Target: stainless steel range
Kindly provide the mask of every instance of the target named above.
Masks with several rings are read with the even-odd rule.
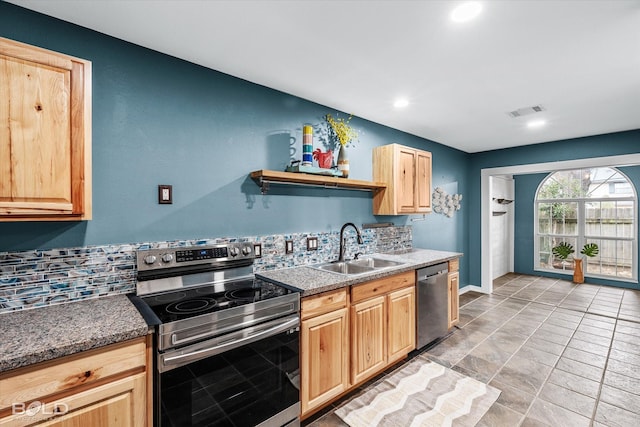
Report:
[[[254,255],[251,243],[227,243],[217,245],[145,250],[137,252],[138,278],[137,291],[138,303],[150,324],[156,325],[155,424],[163,426],[266,426],[299,425],[299,293],[255,278],[252,269]]]

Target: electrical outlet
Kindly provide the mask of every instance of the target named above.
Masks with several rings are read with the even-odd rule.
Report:
[[[253,245],[255,258],[261,258],[261,244],[259,243],[257,243]]]
[[[291,240],[286,240],[285,243],[285,253],[288,254],[293,253],[293,241]]]
[[[318,241],[317,237],[308,237],[307,240],[307,251],[317,250],[318,248]]]

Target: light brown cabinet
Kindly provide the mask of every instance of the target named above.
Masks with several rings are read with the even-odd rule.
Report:
[[[408,354],[411,350],[415,349],[415,272],[411,271],[353,286],[351,292],[352,306],[351,310],[352,316],[352,351],[351,355],[352,383],[359,384]]]
[[[430,152],[407,147],[397,144],[390,144],[384,146],[374,147],[373,152],[373,179],[386,184],[387,188],[374,194],[373,205],[373,214],[378,215],[398,215],[420,213],[431,213],[431,200],[432,156]]]
[[[387,327],[386,304],[385,297],[381,296],[354,304],[351,309],[352,341],[352,383],[359,383],[383,369],[387,364],[387,346],[386,337]]]
[[[137,426],[151,425],[152,421],[147,403],[151,403],[148,399],[148,378],[147,371],[150,343],[146,343],[144,337],[22,368],[0,374],[0,426],[20,426],[43,425],[50,426],[81,426],[100,425]]]
[[[347,301],[348,297],[346,289],[329,292],[301,299],[301,380],[300,384],[301,398],[301,410],[303,418],[325,405],[346,391],[350,385],[348,376],[349,356],[349,335]]]
[[[459,322],[459,260],[457,259],[449,261],[448,286],[448,327],[449,329],[454,326]]]
[[[91,193],[91,62],[6,39],[0,38],[0,122],[5,123],[0,128],[0,221],[59,220],[89,220],[92,214]]]
[[[391,364],[407,356],[408,353],[416,348],[416,307],[415,303],[416,297],[414,285],[407,288],[392,292],[387,296],[388,308],[388,363]]]

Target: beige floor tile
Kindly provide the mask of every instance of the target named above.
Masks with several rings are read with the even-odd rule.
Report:
[[[627,391],[627,392],[637,394],[640,390],[640,379],[632,377],[612,371],[608,366],[604,376],[604,384]]]
[[[591,342],[598,345],[609,346],[611,342],[611,338],[591,335],[585,332],[577,331],[573,336],[574,339],[579,339],[579,340]]]
[[[586,427],[590,426],[590,417],[583,416],[554,404],[541,399],[536,399],[532,405],[526,417],[536,421],[544,423],[550,426],[557,426]]]
[[[617,335],[616,337],[615,335],[611,348],[615,349],[638,355],[640,355],[640,340],[636,342],[624,341],[619,340]]]
[[[568,389],[588,396],[593,398],[597,398],[601,383],[555,368],[547,380],[549,382]]]
[[[485,427],[508,426],[515,426],[519,425],[520,421],[523,417],[523,415],[512,410],[496,402],[488,411],[480,421],[476,425],[476,427]]]
[[[589,352],[576,349],[575,348],[567,347],[564,352],[562,356],[563,358],[577,361],[581,362],[595,366],[599,368],[603,368],[606,364],[607,358],[606,356],[600,356]]]
[[[609,427],[635,427],[640,426],[640,416],[631,412],[625,410],[601,401],[598,404],[594,420],[603,424]]]
[[[580,362],[568,359],[561,358],[557,363],[556,368],[563,371],[598,382],[602,381],[603,376],[604,372],[604,368],[599,368]]]
[[[611,349],[609,356],[609,358],[627,363],[633,365],[635,365],[637,370],[640,371],[640,355],[636,355],[636,354],[623,351],[616,349]]]
[[[605,357],[608,355],[610,347],[596,344],[590,342],[577,339],[573,338],[568,344],[568,347],[573,348]]]
[[[564,352],[565,346],[563,345],[540,339],[532,337],[526,341],[526,345],[533,348],[540,350],[559,356]]]
[[[581,324],[577,329],[578,332],[587,333],[585,334],[609,338],[613,337],[613,330],[609,329],[605,329],[597,327]]]
[[[541,399],[577,413],[590,419],[593,415],[596,403],[596,399],[559,386],[552,383],[546,383],[543,387],[538,396]]]
[[[543,384],[552,367],[527,359],[517,356],[513,356],[509,361],[499,372],[493,379],[519,389],[531,394],[536,394]]]
[[[512,410],[521,414],[525,414],[528,410],[535,397],[535,395],[527,393],[518,388],[502,383],[494,379],[488,384],[502,391],[496,402]]]
[[[565,345],[570,341],[570,336],[559,335],[554,333],[547,330],[542,330],[538,329],[531,335],[533,338],[540,339],[552,342],[558,344]]]
[[[623,390],[606,385],[602,386],[600,397],[600,400],[610,404],[621,408],[636,414],[640,414],[640,395],[627,392]]]
[[[551,367],[554,367],[560,356],[549,353],[533,347],[531,347],[525,344],[515,355],[520,357],[544,364]]]

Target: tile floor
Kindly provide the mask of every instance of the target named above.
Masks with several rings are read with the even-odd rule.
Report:
[[[457,330],[446,339],[425,351],[430,359],[496,387],[502,391],[498,400],[477,426],[551,426],[555,427],[604,426],[640,426],[640,291],[585,284],[577,285],[567,281],[534,276],[510,274],[495,280],[493,295],[469,292],[460,296],[460,322]],[[341,401],[323,413],[304,422],[307,427],[346,426],[332,411]],[[345,399],[360,392],[363,387]]]

